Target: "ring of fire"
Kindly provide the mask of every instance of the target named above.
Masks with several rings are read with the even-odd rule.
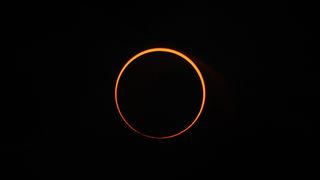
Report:
[[[188,57],[179,51],[167,48],[151,48],[138,53],[129,60],[122,68],[117,78],[114,93],[116,106],[119,114],[127,126],[135,132],[145,137],[155,139],[167,139],[172,138],[178,136],[182,134],[191,128],[199,118],[203,110],[205,102],[206,96],[206,91],[204,79],[200,71],[194,62]],[[196,72],[201,82],[202,90],[202,100],[200,108],[196,116],[193,120],[187,127],[180,131],[174,134],[165,136],[154,136],[143,133],[132,126],[127,120],[121,111],[118,101],[118,88],[121,77],[124,72],[129,65],[140,57],[144,55],[149,53],[153,53],[154,52],[161,52],[170,53],[176,55],[180,57],[191,65]]]

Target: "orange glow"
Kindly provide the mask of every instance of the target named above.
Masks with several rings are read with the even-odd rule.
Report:
[[[180,52],[172,49],[164,48],[153,48],[142,51],[134,56],[124,65],[119,74],[116,81],[115,90],[115,101],[117,109],[122,119],[128,127],[137,133],[145,137],[156,139],[167,139],[175,137],[185,132],[191,128],[199,118],[203,110],[205,102],[206,96],[206,91],[204,79],[200,71],[193,61],[188,57]],[[129,65],[140,57],[144,55],[149,53],[153,53],[154,52],[164,52],[174,54],[180,57],[189,63],[197,73],[202,85],[202,100],[200,108],[198,113],[192,122],[187,127],[180,131],[174,134],[166,136],[153,136],[145,134],[134,128],[127,120],[122,113],[119,106],[118,101],[118,88],[119,82],[123,73]]]

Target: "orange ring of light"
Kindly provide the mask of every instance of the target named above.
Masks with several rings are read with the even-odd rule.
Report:
[[[115,90],[115,101],[117,109],[122,119],[128,127],[137,133],[141,135],[149,138],[158,139],[166,139],[175,137],[185,132],[192,127],[199,118],[203,110],[205,102],[206,96],[206,91],[204,79],[200,71],[193,61],[188,57],[180,52],[172,49],[166,48],[152,48],[143,51],[139,53],[134,56],[124,65],[119,74],[116,81]],[[201,82],[202,88],[202,101],[200,109],[194,120],[184,129],[172,135],[164,136],[153,136],[145,134],[136,129],[131,125],[128,122],[122,113],[119,106],[118,101],[118,85],[121,77],[126,68],[135,60],[141,56],[153,52],[162,52],[171,53],[176,55],[182,58],[190,64],[197,73]]]

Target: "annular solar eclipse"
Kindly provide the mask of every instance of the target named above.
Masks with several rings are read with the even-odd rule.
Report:
[[[114,93],[117,110],[122,119],[129,128],[135,132],[145,137],[155,139],[167,139],[175,137],[180,135],[184,133],[190,129],[198,120],[203,110],[205,104],[206,96],[206,91],[205,82],[202,74],[198,67],[196,65],[189,57],[182,53],[176,50],[167,48],[152,48],[140,52],[135,55],[130,59],[126,62],[126,63],[122,68],[118,76],[116,81]],[[151,53],[155,53],[156,52],[169,53],[177,56],[181,58],[186,62],[191,65],[193,69],[197,74],[201,83],[202,93],[202,100],[198,112],[191,122],[190,124],[189,124],[183,129],[179,131],[169,135],[163,136],[155,136],[141,132],[139,129],[135,128],[133,124],[128,121],[122,112],[118,100],[118,91],[119,87],[119,83],[123,74],[131,63],[138,60],[141,57],[147,54]],[[152,119],[149,120],[152,121]]]

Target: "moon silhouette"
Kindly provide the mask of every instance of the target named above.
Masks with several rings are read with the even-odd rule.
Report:
[[[203,110],[205,104],[206,96],[206,91],[205,82],[202,74],[198,67],[196,65],[189,57],[182,53],[176,50],[167,48],[152,48],[140,52],[132,57],[122,68],[118,76],[116,81],[114,94],[115,98],[115,102],[117,109],[118,112],[122,119],[129,128],[135,132],[145,137],[155,139],[167,139],[175,137],[180,135],[184,133],[192,127],[196,122],[199,118]],[[129,65],[140,57],[147,54],[151,53],[155,53],[153,52],[163,52],[172,54],[176,55],[180,57],[191,65],[196,72],[198,76],[201,83],[202,89],[202,99],[201,104],[199,110],[197,114],[191,123],[185,128],[173,134],[164,136],[154,136],[147,134],[144,133],[133,127],[133,125],[128,122],[128,121],[123,114],[119,105],[118,100],[118,93],[119,83],[124,72]]]

